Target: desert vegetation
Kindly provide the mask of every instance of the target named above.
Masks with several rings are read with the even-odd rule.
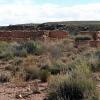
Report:
[[[84,36],[79,35],[75,37],[75,41],[78,42],[87,40],[91,40],[91,37],[87,35],[82,35]]]
[[[100,96],[100,93],[98,89],[99,87],[98,85],[100,84],[99,82],[100,62],[100,48],[98,47],[81,47],[79,48],[75,47],[73,40],[74,39],[79,42],[80,41],[90,40],[92,38],[89,36],[73,36],[73,38],[65,37],[67,38],[61,39],[47,39],[46,41],[36,40],[32,40],[16,42],[6,42],[0,41],[0,82],[4,87],[5,88],[9,85],[14,87],[15,88],[17,87],[20,91],[16,90],[13,94],[14,94],[13,99],[23,99],[27,100],[31,98],[33,99],[31,100],[38,100],[36,97],[37,93],[39,98],[39,95],[41,99],[38,99],[41,100],[98,100],[100,99],[99,94]]]

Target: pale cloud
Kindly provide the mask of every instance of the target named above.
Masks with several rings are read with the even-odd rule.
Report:
[[[37,5],[34,3],[30,1],[32,0],[23,0],[26,2],[21,2],[21,0],[17,0],[17,1],[11,4],[4,4],[0,5],[0,25],[18,24],[23,23],[39,23],[51,21],[62,21],[66,20],[64,21],[71,20],[100,20],[100,3],[98,4],[87,4],[83,5],[67,6],[62,6],[54,4],[47,4],[41,5]]]

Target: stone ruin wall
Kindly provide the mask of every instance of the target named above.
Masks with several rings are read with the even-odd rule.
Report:
[[[96,40],[100,40],[100,32],[98,31],[91,31],[93,32],[86,31],[82,31],[77,34],[78,35],[88,35],[92,37],[92,39],[95,35],[96,39]]]
[[[65,38],[67,37],[69,33],[65,31],[62,31],[57,30],[53,31],[50,31],[49,33],[49,37],[52,38],[56,38],[60,39]]]
[[[44,33],[43,31],[42,31],[0,31],[0,40],[5,40],[3,41],[10,40],[24,40],[31,39],[29,40],[34,39],[41,37]]]
[[[100,47],[100,40],[96,40],[98,41],[90,41],[89,43],[91,47]]]
[[[90,47],[88,46],[93,47],[100,47],[100,40],[86,40],[88,41],[76,42],[75,43],[75,47],[84,47],[82,46],[87,47],[85,46]]]
[[[0,40],[5,40],[3,41],[10,40],[24,40],[31,39],[29,40],[34,39],[38,39],[44,36],[45,34],[47,37],[54,38],[59,38],[57,39],[66,38],[68,36],[68,32],[58,30],[56,31],[48,31],[50,32],[46,31],[30,31],[16,30],[17,31],[13,30],[15,31],[0,31]]]
[[[92,39],[95,34],[96,40],[91,39],[93,40],[90,40],[85,41],[77,43],[74,44],[80,47],[81,46],[87,46],[96,47],[100,47],[100,32],[98,31],[91,32],[85,31],[81,31],[83,32],[79,32],[78,35],[87,35],[92,36]]]

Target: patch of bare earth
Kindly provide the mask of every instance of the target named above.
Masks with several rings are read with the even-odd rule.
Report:
[[[32,87],[34,83],[32,82],[28,82],[24,84],[26,85],[24,86],[16,86],[16,85],[12,83],[8,83],[0,84],[0,100],[44,100],[46,95],[46,93],[47,83],[38,83],[38,87],[39,91],[32,92],[34,91],[31,89],[34,89],[34,87]]]

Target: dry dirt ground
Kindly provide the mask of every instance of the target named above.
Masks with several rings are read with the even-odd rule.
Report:
[[[24,83],[19,84],[9,83],[0,84],[0,100],[45,100],[46,95],[47,83],[44,83],[38,82],[38,87],[36,85],[35,89],[36,88],[38,88],[39,91],[40,92],[32,93],[31,94],[31,90],[34,89],[34,86],[35,86],[33,81]],[[100,73],[93,73],[93,78],[97,81],[97,85],[96,88],[99,94],[99,100],[100,100]]]
[[[0,83],[0,100],[44,100],[45,96],[46,98],[45,94],[46,96],[47,83],[42,83],[38,80],[36,80],[28,82],[22,82],[22,83],[16,80],[15,82],[4,83]],[[9,61],[8,63],[4,61],[5,62],[0,61],[0,69],[1,71],[5,71],[5,67],[9,65]],[[32,90],[38,90],[37,92],[35,91],[35,93],[32,93]]]
[[[11,83],[0,84],[0,100],[44,100],[46,93],[45,89],[47,88],[47,83],[40,83],[38,84],[39,90],[40,91],[36,93],[32,93],[29,87],[30,86],[34,85],[33,84],[33,82],[30,82],[26,83],[26,85],[24,87],[20,86],[16,86],[15,84]]]

